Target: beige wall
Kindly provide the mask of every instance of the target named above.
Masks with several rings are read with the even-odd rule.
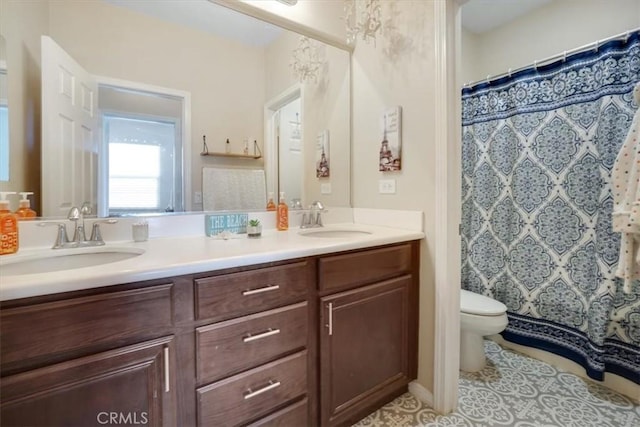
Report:
[[[435,225],[433,219],[435,193],[433,152],[434,148],[434,14],[432,1],[406,0],[392,3],[384,3],[383,16],[393,16],[396,31],[387,38],[378,40],[375,47],[359,40],[353,56],[353,168],[352,179],[354,207],[419,210],[424,212],[426,236],[432,236]],[[419,357],[419,382],[428,390],[433,391],[433,370],[434,326],[433,307],[434,287],[433,256],[427,244],[423,244],[421,250]],[[382,173],[378,171],[379,152],[382,135],[379,125],[381,114],[385,109],[398,105],[402,107],[402,171]],[[377,193],[379,179],[396,179],[396,194],[390,195]]]
[[[523,66],[531,65],[535,61],[603,39],[607,37],[640,27],[640,0],[565,0],[552,2],[506,25],[480,35],[465,34],[463,40],[463,83],[484,79],[488,75],[496,75]]]
[[[46,1],[0,0],[0,32],[6,40],[8,80],[10,151],[10,182],[0,182],[0,191],[34,191],[35,197],[34,209],[39,210],[40,176],[40,35],[48,33],[48,6]],[[17,198],[13,198],[10,209],[14,210],[18,208]]]

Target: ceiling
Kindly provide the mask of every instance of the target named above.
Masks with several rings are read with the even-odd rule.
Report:
[[[206,0],[146,0],[102,0],[108,3],[122,7],[128,8],[140,13],[173,23],[187,26],[216,35],[236,40],[248,45],[259,46],[265,46],[271,43],[283,30],[268,23],[237,12]]]
[[[278,36],[282,30],[277,27],[267,23],[236,12],[206,0],[189,0],[186,8],[184,0],[104,0],[105,2],[124,7],[167,21],[182,25],[187,25],[206,32],[237,40],[248,45],[259,46],[266,46]],[[554,0],[467,0],[462,6],[462,26],[468,31],[479,34],[492,30],[549,3]]]
[[[492,30],[551,2],[553,0],[469,0],[462,5],[462,25],[464,29],[473,33],[480,34]]]

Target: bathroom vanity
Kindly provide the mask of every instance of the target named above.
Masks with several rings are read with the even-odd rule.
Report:
[[[415,234],[387,244],[359,244],[360,248],[341,250],[326,244],[317,254],[108,286],[101,286],[3,301],[0,307],[1,415],[3,425],[102,425],[106,422],[160,426],[276,426],[349,425],[405,391],[417,373],[418,286],[419,242]]]

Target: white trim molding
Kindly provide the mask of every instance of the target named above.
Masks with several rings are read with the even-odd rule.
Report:
[[[181,118],[183,167],[182,172],[183,184],[183,208],[185,212],[194,210],[192,202],[192,167],[191,148],[192,144],[191,135],[191,92],[139,82],[99,75],[93,75],[99,85],[111,86],[164,95],[174,96],[183,100],[182,114]],[[99,179],[99,186],[106,185],[106,169],[103,170]],[[102,206],[106,209],[106,195],[102,194]],[[106,210],[100,214],[102,216],[108,216]],[[102,147],[103,151],[107,147]]]
[[[408,391],[419,400],[427,405],[432,407],[434,406],[433,401],[433,394],[422,385],[416,381],[411,381],[408,386]]]
[[[460,327],[459,312],[460,278],[460,242],[459,231],[461,203],[460,183],[460,95],[457,84],[459,71],[457,67],[459,50],[457,47],[460,31],[459,3],[446,0],[435,0],[434,5],[435,33],[435,121],[435,211],[434,254],[435,282],[435,323],[433,407],[437,412],[444,414],[451,412],[457,407],[459,372],[459,345]]]
[[[300,99],[301,106],[304,106],[304,84],[296,83],[271,99],[266,102],[264,108],[264,154],[263,152],[267,192],[273,192],[277,199],[280,190],[279,179],[279,146],[274,122],[274,118],[277,112],[283,107],[296,99]],[[302,125],[302,129],[304,129],[304,116],[301,114],[299,118]],[[302,201],[304,199],[304,185],[303,187]]]

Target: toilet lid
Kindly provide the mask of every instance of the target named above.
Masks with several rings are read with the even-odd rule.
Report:
[[[460,299],[460,304],[461,312],[479,315],[502,315],[507,311],[507,307],[502,303],[489,297],[465,290],[461,290]]]

